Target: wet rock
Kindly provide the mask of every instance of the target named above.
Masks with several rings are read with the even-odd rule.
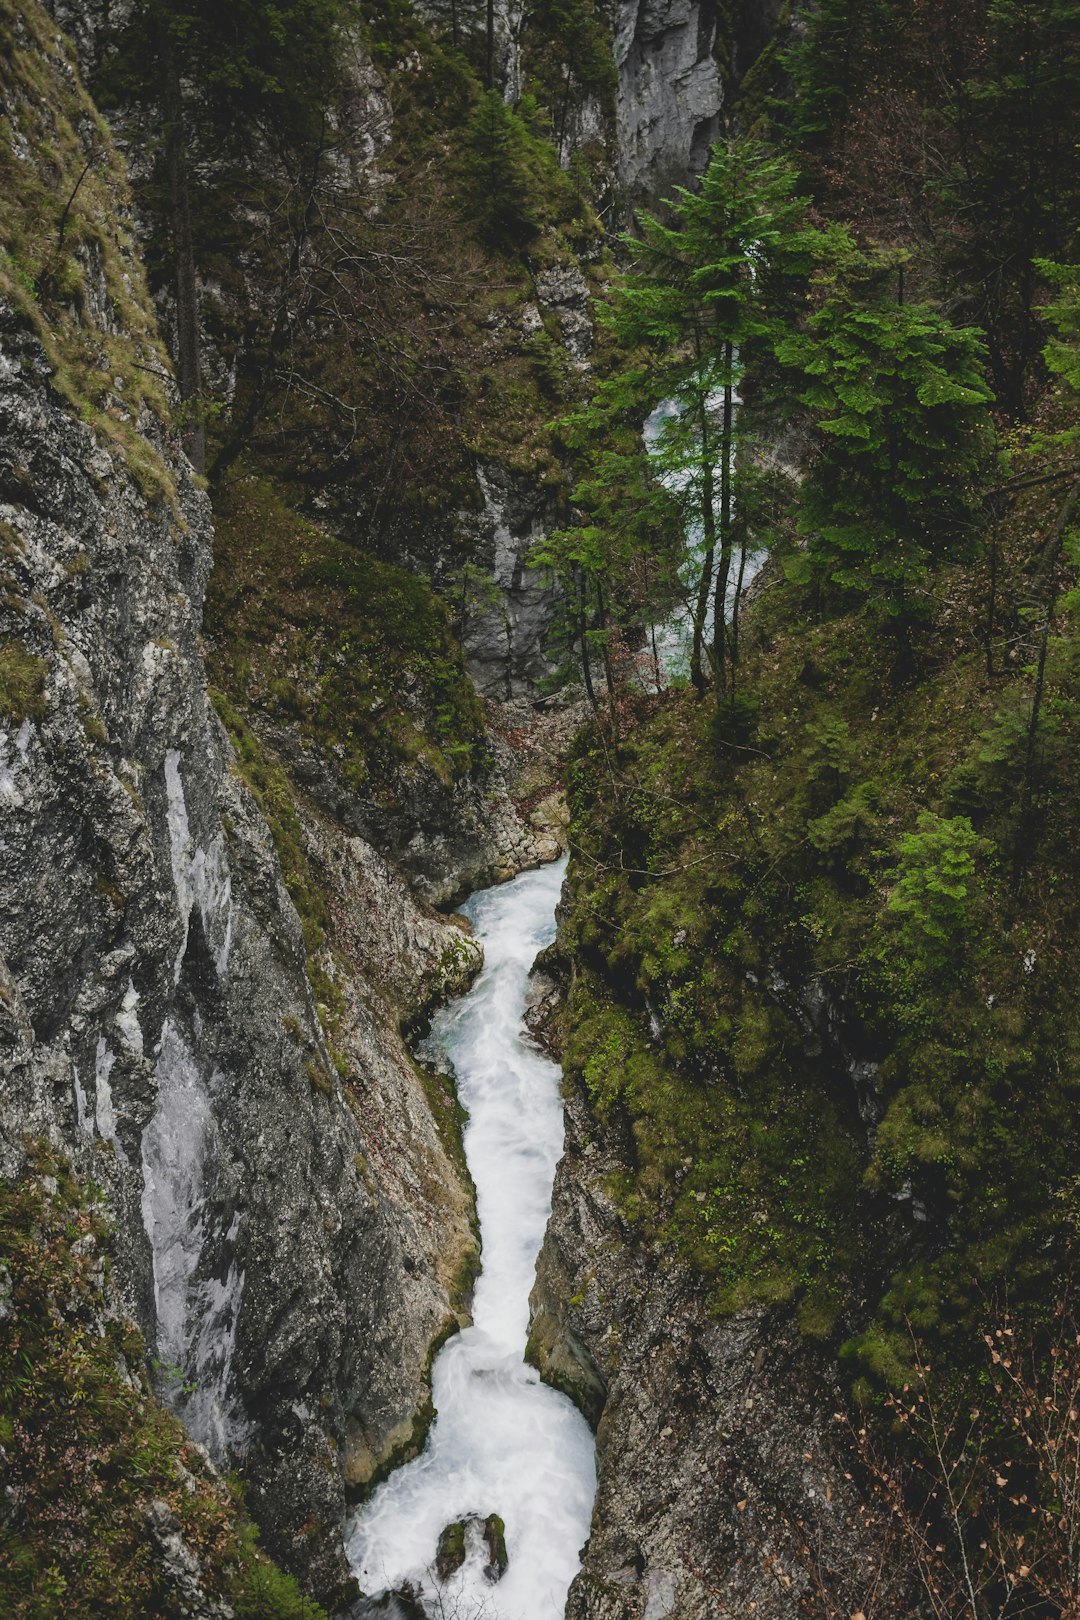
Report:
[[[508,1566],[508,1555],[506,1545],[504,1520],[497,1514],[492,1512],[483,1522],[483,1538],[488,1554],[488,1560],[484,1567],[484,1575],[491,1583],[497,1583],[505,1573]]]
[[[448,1524],[441,1532],[438,1541],[435,1562],[436,1573],[439,1581],[444,1583],[458,1570],[463,1566],[466,1556],[466,1521],[460,1520]]]
[[[429,1620],[419,1595],[409,1582],[403,1588],[372,1598],[362,1598],[335,1613],[334,1620]]]
[[[599,1481],[591,1538],[567,1601],[566,1620],[716,1620],[716,1592],[725,1593],[725,1613],[765,1611],[778,1589],[766,1566],[772,1557],[791,1579],[790,1606],[774,1612],[794,1615],[811,1576],[799,1549],[811,1538],[821,1567],[844,1597],[857,1582],[870,1548],[858,1522],[859,1496],[832,1438],[830,1414],[840,1400],[838,1374],[826,1353],[802,1337],[784,1312],[758,1304],[721,1320],[710,1313],[699,1279],[681,1264],[638,1244],[610,1196],[611,1179],[627,1169],[618,1135],[593,1119],[583,1095],[568,1098],[566,1154],[557,1171],[552,1217],[538,1266],[529,1353],[546,1380],[570,1393],[596,1426]]]
[[[334,1053],[308,983],[301,926],[282,880],[270,832],[235,768],[230,744],[209,703],[198,631],[212,544],[208,504],[174,445],[148,442],[175,480],[175,504],[151,500],[50,390],[44,353],[11,311],[0,306],[0,432],[10,464],[30,470],[30,483],[4,485],[0,517],[17,539],[4,563],[11,580],[0,607],[0,637],[15,637],[45,668],[41,712],[0,723],[3,860],[0,864],[0,1171],[19,1173],[24,1135],[43,1136],[64,1149],[81,1175],[104,1186],[117,1231],[111,1308],[138,1321],[159,1362],[178,1370],[162,1379],[162,1394],[219,1461],[241,1459],[266,1545],[315,1590],[330,1594],[346,1579],[340,1540],[347,1483],[363,1483],[424,1408],[428,1346],[454,1315],[453,1274],[471,1243],[469,1203],[398,1027],[474,971],[477,949],[460,927],[434,917],[373,849],[312,810],[304,824],[356,969],[341,989],[345,1009]]]

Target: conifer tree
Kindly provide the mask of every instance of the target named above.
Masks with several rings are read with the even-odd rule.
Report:
[[[799,398],[808,409],[816,437],[815,455],[801,497],[800,526],[808,541],[807,562],[810,572],[839,590],[866,598],[903,638],[924,612],[926,583],[935,559],[960,553],[982,494],[994,443],[982,333],[959,327],[925,304],[901,304],[876,298],[867,289],[865,274],[873,268],[866,260],[854,276],[849,262],[803,327],[780,342],[777,356],[799,376]]]
[[[690,676],[700,693],[711,675],[722,697],[734,675],[725,617],[734,577],[739,381],[755,354],[775,343],[795,312],[813,264],[817,233],[808,227],[790,166],[748,139],[733,139],[716,146],[698,192],[679,189],[670,203],[670,222],[643,214],[640,239],[626,238],[635,260],[615,292],[606,316],[625,350],[648,361],[635,361],[599,390],[596,403],[603,410],[605,400],[635,390],[639,424],[665,401],[671,403],[654,447],[654,473],[679,489],[688,533],[697,538]]]

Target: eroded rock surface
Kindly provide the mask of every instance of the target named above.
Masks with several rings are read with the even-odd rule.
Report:
[[[636,1240],[611,1194],[611,1178],[626,1169],[626,1148],[617,1131],[599,1128],[582,1095],[568,1099],[566,1154],[557,1172],[552,1216],[538,1268],[529,1351],[546,1380],[570,1394],[596,1426],[600,1484],[583,1569],[570,1588],[566,1620],[714,1620],[719,1613],[795,1615],[816,1571],[800,1549],[811,1544],[817,1565],[844,1595],[872,1550],[831,1415],[841,1403],[834,1369],[780,1312],[760,1305],[721,1319],[710,1313],[699,1276]]]
[[[429,1343],[453,1315],[454,1276],[471,1246],[469,1199],[397,1030],[403,1013],[468,980],[478,950],[458,926],[425,910],[374,851],[338,828],[310,828],[355,969],[332,1044],[308,985],[300,925],[282,882],[270,833],[233,765],[230,745],[208,702],[198,632],[211,543],[208,504],[168,445],[159,446],[176,481],[175,503],[147,501],[126,470],[53,395],[42,350],[8,310],[0,318],[0,421],[5,581],[0,636],[42,673],[26,714],[0,716],[0,1024],[4,1078],[0,1139],[3,1173],[19,1173],[25,1133],[61,1144],[83,1176],[106,1186],[117,1226],[114,1298],[157,1348],[166,1396],[217,1457],[241,1457],[269,1546],[322,1592],[333,1590],[344,1573],[339,1547],[346,1478],[358,1483],[409,1433],[423,1398]]]

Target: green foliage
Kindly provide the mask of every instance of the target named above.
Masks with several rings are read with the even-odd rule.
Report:
[[[611,1187],[639,1242],[666,1246],[698,1271],[719,1310],[754,1299],[792,1302],[804,1331],[832,1335],[855,1299],[866,1298],[847,1364],[866,1397],[907,1370],[906,1317],[931,1337],[942,1365],[961,1365],[989,1289],[1036,1302],[1058,1285],[1074,1204],[1080,1062],[1069,984],[1078,919],[1072,871],[1080,828],[1080,715],[1072,608],[1051,640],[1046,669],[1046,733],[1036,755],[1040,841],[1032,860],[1032,903],[1014,904],[999,877],[1024,765],[1030,698],[1021,669],[989,682],[969,627],[980,619],[984,583],[962,546],[940,558],[922,632],[926,663],[897,685],[890,639],[867,634],[860,592],[822,619],[812,590],[778,571],[746,621],[742,681],[758,707],[754,734],[744,751],[715,756],[709,720],[684,693],[634,704],[618,762],[587,740],[570,781],[574,849],[565,939],[574,961],[564,1065],[624,1162]],[[1037,486],[1024,513],[999,534],[1001,577],[1018,579],[1061,499]],[[874,1059],[877,1126],[868,1141],[849,1076],[853,1057]],[[864,1242],[868,1228],[885,1233],[886,1276]]]
[[[1049,370],[1061,379],[1073,406],[1080,395],[1080,265],[1056,264],[1046,260],[1039,260],[1036,267],[1051,283],[1056,294],[1044,308],[1044,318],[1052,333],[1042,351]],[[1080,428],[1071,421],[1053,433],[1049,442],[1056,448],[1072,449],[1080,440]]]
[[[558,428],[570,446],[588,457],[587,469],[573,492],[579,527],[556,536],[542,557],[581,596],[581,574],[639,583],[638,595],[622,605],[624,622],[662,621],[679,597],[693,602],[694,644],[690,671],[696,685],[703,686],[708,621],[713,625],[709,653],[720,691],[734,662],[725,649],[725,613],[736,545],[735,512],[758,507],[750,491],[761,479],[752,467],[753,413],[745,406],[735,412],[735,397],[746,368],[771,346],[794,314],[812,266],[817,234],[808,228],[791,167],[754,142],[734,139],[714,146],[699,192],[680,189],[668,204],[670,223],[642,214],[639,239],[623,239],[634,258],[602,313],[625,359],[601,382],[588,406],[565,418]],[[641,443],[642,423],[663,405],[649,448]]]
[[[777,109],[784,122],[790,124],[795,148],[812,151],[833,145],[838,140],[850,116],[852,105],[862,92],[883,49],[894,46],[900,23],[899,8],[894,0],[817,0],[794,42],[783,52],[783,64],[794,89],[790,107]]]
[[[800,398],[810,411],[817,435],[816,454],[803,493],[800,527],[808,535],[810,562],[836,588],[858,592],[894,621],[909,621],[926,614],[925,587],[930,569],[948,548],[960,549],[978,503],[993,447],[990,393],[982,379],[983,344],[975,331],[957,328],[926,305],[870,304],[830,292],[802,330],[779,343],[778,358],[799,376]]]
[[[24,643],[14,638],[0,638],[0,717],[17,726],[26,718],[40,718],[44,712],[47,665],[45,661],[31,653]]]
[[[242,1567],[227,1589],[228,1601],[238,1620],[323,1620],[323,1609],[302,1592],[294,1579],[266,1560],[249,1559]],[[255,1542],[255,1536],[249,1533],[246,1539],[249,1546]]]
[[[462,152],[459,166],[463,201],[483,243],[502,252],[520,249],[535,237],[543,225],[558,219],[570,220],[578,213],[578,198],[558,164],[550,143],[534,132],[536,106],[524,101],[516,111],[505,104],[499,91],[489,90],[482,95],[463,133]]]
[[[977,859],[987,848],[965,817],[944,818],[925,811],[919,818],[917,831],[904,835],[899,844],[899,876],[888,902],[890,912],[901,919],[900,940],[918,968],[930,969],[947,965],[961,948],[970,931],[976,887]]]
[[[870,782],[858,785],[822,815],[807,824],[807,839],[826,865],[847,872],[861,853],[865,852],[878,830],[878,819],[875,813],[876,789]]]
[[[1038,388],[1038,259],[1060,258],[1080,219],[1080,15],[1074,0],[995,0],[993,4],[958,7],[949,0],[927,0],[916,8],[897,0],[817,0],[792,30],[774,116],[803,158],[821,203],[888,241],[921,249],[916,274],[946,298],[956,320],[977,323],[987,334],[989,363],[997,396],[1016,417],[1025,415]]]
[[[332,95],[340,64],[340,28],[348,18],[343,0],[232,0],[226,7],[208,0],[136,0],[122,26],[107,37],[108,50],[94,87],[106,102],[160,96],[161,86],[147,65],[163,68],[163,41],[181,60],[184,74],[200,83],[202,118],[210,121],[204,136],[235,151],[250,139],[253,126],[272,133],[273,142],[301,147],[323,137],[322,125],[328,96]]]
[[[613,118],[618,76],[610,25],[596,0],[543,0],[528,14],[524,48],[526,68],[549,112],[561,145],[567,100],[575,92],[597,95],[608,118]]]

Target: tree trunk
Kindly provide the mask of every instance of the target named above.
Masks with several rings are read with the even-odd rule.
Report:
[[[191,217],[186,138],[181,86],[175,46],[165,26],[159,32],[163,81],[165,124],[165,151],[177,308],[177,373],[181,398],[189,412],[183,436],[184,447],[197,473],[205,472],[205,431],[201,409],[202,390],[198,298]]]
[[[716,539],[714,501],[714,473],[706,394],[703,387],[698,402],[702,483],[701,511],[704,552],[693,622],[693,638],[690,673],[692,682],[699,696],[703,695],[707,684],[704,669],[704,644],[715,557]]]
[[[607,692],[613,744],[617,758],[620,740],[616,690],[614,676],[606,630],[606,614],[602,586],[598,577],[596,586],[599,626],[602,633],[601,646]]]
[[[730,667],[731,671],[730,694],[733,702],[736,692],[737,669],[739,656],[740,603],[743,591],[747,551],[745,530],[740,530],[740,558],[733,606],[730,641]]]
[[[1059,511],[1050,535],[1038,559],[1040,583],[1045,583],[1048,604],[1041,632],[1035,684],[1026,740],[1024,770],[1016,837],[1013,854],[1012,889],[1014,896],[1019,893],[1025,864],[1031,853],[1034,841],[1032,818],[1037,741],[1044,693],[1046,663],[1057,598],[1054,571],[1071,515],[1080,497],[1080,482],[1070,488]]]
[[[587,619],[585,605],[584,581],[579,570],[578,575],[578,633],[581,652],[583,680],[590,704],[594,712],[598,711],[598,706],[592,679],[588,640]]]
[[[723,418],[721,440],[720,558],[714,589],[713,622],[714,632],[713,655],[718,701],[722,699],[725,691],[728,657],[726,615],[726,596],[732,557],[732,461],[734,414],[734,390],[731,378],[734,355],[733,344],[729,341],[723,346],[727,379],[724,388]]]

